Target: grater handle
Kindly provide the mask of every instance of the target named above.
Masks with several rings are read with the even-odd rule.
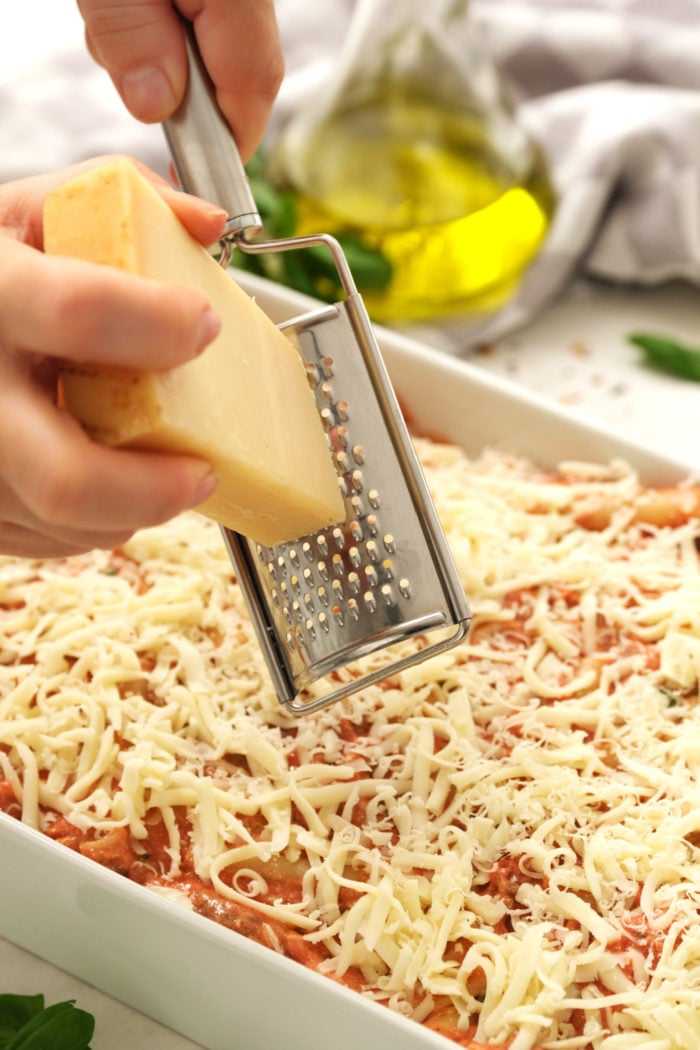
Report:
[[[182,190],[224,207],[228,215],[227,236],[247,239],[262,230],[262,222],[249,186],[247,176],[233,136],[216,100],[214,87],[207,72],[197,46],[192,24],[182,19],[188,62],[188,81],[184,98],[176,111],[163,125],[165,136]]]

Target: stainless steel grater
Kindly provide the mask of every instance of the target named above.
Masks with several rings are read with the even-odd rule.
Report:
[[[182,189],[222,205],[230,216],[222,246],[222,264],[228,265],[234,245],[247,252],[288,251],[323,243],[332,254],[346,298],[280,325],[301,353],[331,448],[345,502],[346,516],[343,523],[274,547],[264,547],[228,529],[222,529],[279,700],[295,713],[310,712],[449,648],[466,635],[470,619],[469,607],[386,370],[370,321],[338,241],[326,234],[252,243],[250,239],[263,228],[237,148],[219,108],[188,25],[189,87],[180,108],[163,127]],[[373,667],[367,656],[395,644],[400,647],[391,659]]]

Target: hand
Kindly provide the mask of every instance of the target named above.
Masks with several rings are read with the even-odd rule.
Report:
[[[29,557],[56,557],[123,543],[138,528],[159,523],[207,498],[217,483],[206,463],[190,457],[111,449],[94,444],[68,412],[57,404],[57,374],[61,359],[156,369],[174,366],[196,357],[215,336],[220,326],[203,294],[187,288],[175,287],[78,260],[46,256],[42,251],[42,208],[47,192],[82,171],[105,161],[103,157],[60,172],[0,186],[0,553]],[[164,180],[138,165],[200,243],[211,244],[222,234],[226,218],[224,211],[172,189]]]
[[[258,146],[268,121],[270,110],[283,76],[283,61],[272,0],[101,0],[77,0],[85,23],[88,48],[94,59],[108,71],[128,110],[138,119],[147,123],[161,122],[171,115],[183,97],[187,77],[185,46],[177,12],[193,22],[200,52],[216,89],[218,102],[232,129],[242,159],[247,162]]]

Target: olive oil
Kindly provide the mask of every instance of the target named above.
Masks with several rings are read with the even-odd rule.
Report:
[[[517,171],[499,153],[478,116],[403,93],[335,112],[301,143],[286,143],[274,165],[295,191],[297,207],[297,234],[323,232],[351,234],[382,253],[392,266],[391,279],[384,289],[360,288],[370,313],[377,321],[422,320],[438,316],[493,311],[507,300],[545,237],[552,209],[552,195],[541,156],[531,144]]]

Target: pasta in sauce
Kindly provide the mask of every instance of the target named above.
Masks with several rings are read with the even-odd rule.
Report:
[[[0,808],[85,855],[412,1018],[464,1047],[527,1050],[695,1050],[700,1043],[700,704],[700,491],[692,486],[646,491],[626,464],[563,463],[553,476],[494,449],[471,461],[455,446],[416,439],[416,445],[472,606],[473,628],[461,646],[302,720],[285,713],[275,698],[216,526],[193,514],[138,534],[122,549],[53,562],[0,559]]]

